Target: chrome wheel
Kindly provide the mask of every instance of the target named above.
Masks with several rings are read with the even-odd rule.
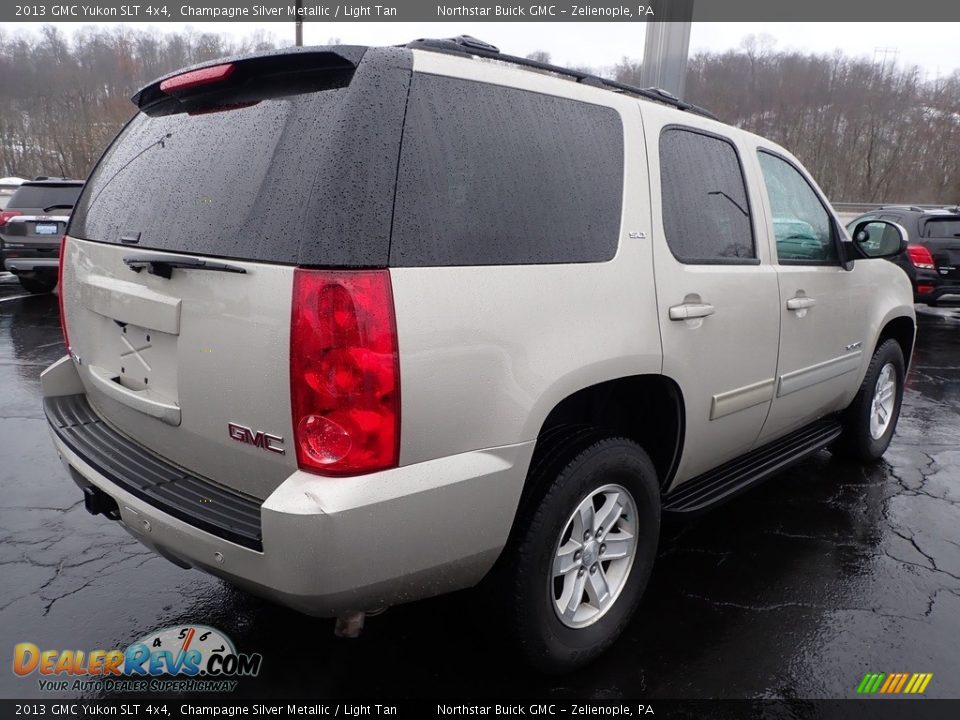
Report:
[[[566,627],[579,628],[589,626],[601,618],[613,605],[626,583],[636,554],[637,516],[636,505],[629,491],[617,484],[609,484],[594,490],[581,501],[565,525],[555,548],[549,591],[558,618]]]
[[[872,438],[876,440],[882,437],[889,427],[892,420],[896,398],[897,384],[896,371],[892,363],[888,363],[883,366],[878,375],[871,406],[870,419],[870,433]]]

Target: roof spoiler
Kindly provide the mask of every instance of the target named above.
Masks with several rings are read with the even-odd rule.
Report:
[[[268,98],[347,86],[367,50],[367,46],[334,46],[327,47],[289,48],[278,51],[219,59],[191,66],[158,78],[135,93],[130,99],[140,110],[150,115],[165,115],[183,112],[202,112],[222,107],[246,106]]]

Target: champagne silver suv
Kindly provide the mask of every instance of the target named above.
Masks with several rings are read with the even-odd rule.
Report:
[[[140,110],[104,154],[87,182],[63,240],[60,292],[64,336],[69,353],[42,374],[45,408],[56,447],[92,511],[119,521],[139,540],[182,567],[193,566],[309,614],[355,622],[366,612],[488,581],[499,603],[505,636],[542,670],[560,670],[587,662],[617,638],[640,600],[655,557],[662,512],[699,512],[825,446],[868,462],[880,458],[894,433],[915,329],[910,283],[896,265],[872,259],[903,251],[902,228],[875,220],[846,234],[814,181],[787,151],[669,96],[506,55],[469,38],[386,48],[343,46],[286,50],[196,66],[148,85],[132,98]]]

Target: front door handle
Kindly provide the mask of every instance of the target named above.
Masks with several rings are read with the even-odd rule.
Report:
[[[713,305],[706,303],[695,303],[691,302],[669,307],[669,317],[671,321],[681,321],[690,319],[703,318],[707,317],[715,313],[715,309]]]
[[[792,311],[805,310],[816,305],[816,299],[804,296],[797,296],[787,300],[786,305],[787,309]]]

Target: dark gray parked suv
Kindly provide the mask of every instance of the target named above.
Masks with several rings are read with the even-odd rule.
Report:
[[[11,196],[5,210],[0,213],[0,259],[5,269],[16,275],[24,289],[32,293],[49,293],[56,287],[59,259],[60,241],[76,201],[83,187],[83,181],[60,178],[39,178],[23,183]]]
[[[912,206],[887,206],[859,216],[846,226],[852,231],[859,224],[869,221],[897,223],[907,231],[909,243],[906,252],[893,257],[891,261],[900,266],[909,277],[913,288],[915,302],[935,306],[945,297],[960,298],[960,207],[935,208]],[[889,226],[882,228],[877,225],[879,233],[889,232]]]

